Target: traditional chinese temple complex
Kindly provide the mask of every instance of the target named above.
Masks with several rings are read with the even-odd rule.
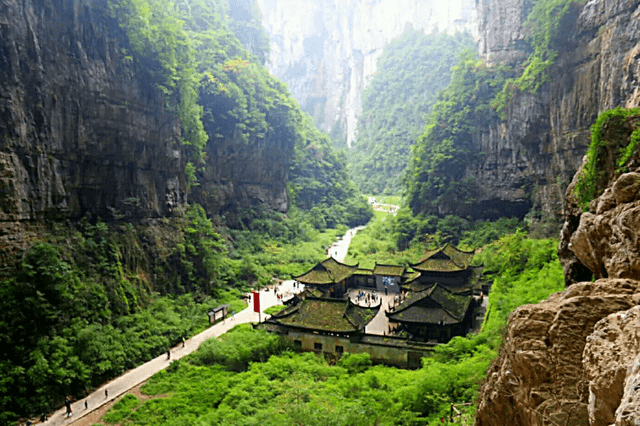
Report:
[[[479,283],[483,268],[470,265],[475,252],[464,252],[448,244],[435,250],[428,250],[420,261],[409,266],[378,264],[372,269],[341,263],[330,256],[294,280],[305,284],[306,290],[292,300],[289,306],[260,325],[270,331],[289,336],[298,349],[331,354],[369,352],[374,361],[406,367],[418,367],[419,360],[435,345],[449,341],[453,336],[465,336],[473,326],[476,307],[482,302],[483,293]],[[354,302],[348,295],[361,290],[394,296],[398,303],[383,306],[379,298],[377,304],[364,306]],[[381,309],[387,318],[390,332],[382,335],[368,334],[364,331]]]

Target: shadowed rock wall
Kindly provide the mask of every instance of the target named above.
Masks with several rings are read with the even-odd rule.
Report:
[[[507,335],[498,358],[491,367],[481,391],[477,425],[550,425],[567,424],[601,426],[624,426],[637,424],[640,413],[639,385],[640,337],[640,257],[640,153],[638,149],[625,166],[625,170],[619,170],[616,162],[621,148],[629,143],[631,134],[640,124],[640,116],[630,116],[621,124],[603,124],[603,140],[607,140],[606,151],[601,155],[599,187],[604,189],[601,195],[590,203],[588,211],[583,212],[572,193],[576,179],[569,186],[566,199],[569,213],[563,229],[559,250],[560,260],[564,267],[567,290],[553,295],[539,304],[522,306],[510,315]]]
[[[185,201],[184,156],[179,140],[180,128],[176,117],[165,112],[164,102],[147,74],[135,67],[127,52],[126,37],[113,20],[106,19],[100,9],[107,5],[99,0],[91,10],[86,2],[69,0],[0,0],[0,181],[2,186],[0,219],[4,221],[31,220],[43,217],[74,218],[89,214],[109,219],[116,217],[155,217],[168,215]]]
[[[560,33],[552,42],[552,47],[560,53],[551,71],[550,82],[542,86],[536,94],[522,93],[514,97],[507,107],[505,120],[489,123],[489,130],[480,134],[475,142],[484,156],[483,161],[468,168],[467,175],[482,183],[475,198],[478,202],[471,207],[488,210],[490,216],[501,211],[527,211],[531,206],[535,209],[539,218],[560,220],[566,212],[564,193],[573,175],[580,166],[590,140],[589,129],[600,112],[619,106],[638,106],[640,99],[640,67],[637,60],[640,56],[640,41],[639,0],[591,0],[584,7],[574,6],[560,23]],[[504,2],[481,0],[478,4],[478,18],[480,25],[480,51],[490,63],[506,63],[517,66],[532,51],[525,39],[526,33],[523,24],[534,2],[526,0],[511,0]]]

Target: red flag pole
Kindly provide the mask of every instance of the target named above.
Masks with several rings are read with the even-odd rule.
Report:
[[[259,314],[259,322],[261,322],[260,300],[260,292],[258,291],[254,291],[253,294],[253,304],[254,312],[260,313]]]

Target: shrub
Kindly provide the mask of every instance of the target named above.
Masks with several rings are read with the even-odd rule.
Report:
[[[605,169],[604,165],[606,161],[607,154],[611,155],[611,144],[619,143],[623,139],[627,139],[623,136],[625,119],[631,115],[635,115],[640,112],[640,108],[628,109],[619,107],[601,113],[591,128],[591,142],[587,154],[587,161],[577,179],[574,192],[580,206],[586,208],[592,200],[598,196],[602,188]],[[640,137],[640,133],[636,131],[632,133],[630,143],[622,151],[620,157],[615,163],[619,169],[626,163],[633,153]],[[603,139],[605,128],[609,140]]]
[[[364,372],[372,366],[372,362],[368,353],[354,354],[349,354],[347,353],[342,356],[338,362],[338,366],[345,368],[350,374],[356,374]]]
[[[241,371],[246,370],[250,362],[265,361],[272,355],[282,352],[286,347],[280,337],[262,330],[254,330],[250,324],[243,324],[235,327],[219,339],[210,339],[204,342],[198,351],[193,355],[192,362],[197,365],[203,365],[220,364],[233,371]]]

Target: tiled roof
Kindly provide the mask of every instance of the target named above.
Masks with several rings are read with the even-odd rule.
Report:
[[[421,273],[417,271],[409,270],[411,271],[406,271],[403,275],[402,279],[403,277],[404,282],[408,284],[420,277]]]
[[[401,266],[395,265],[388,265],[380,264],[376,263],[373,272],[374,275],[387,276],[402,276],[406,270],[405,266],[399,265]]]
[[[403,322],[418,322],[436,324],[443,320],[445,324],[457,323],[461,322],[464,318],[472,297],[471,291],[467,289],[461,288],[465,292],[457,293],[449,289],[438,284],[436,284],[419,293],[412,294],[394,311],[386,314],[392,320]]]
[[[374,274],[373,270],[361,268],[360,268],[353,274],[356,275],[366,275],[370,276]]]
[[[314,285],[331,284],[336,284],[354,274],[358,268],[358,265],[347,265],[339,262],[333,258],[329,257],[315,266],[313,269],[297,277],[293,278],[301,283]]]
[[[474,252],[464,252],[446,243],[443,247],[433,250],[427,250],[421,260],[417,263],[411,266],[415,269],[421,271],[433,271],[448,272],[459,271],[467,269],[474,256]]]
[[[272,316],[268,321],[284,325],[301,328],[326,331],[339,332],[354,332],[363,329],[376,315],[380,307],[380,304],[375,308],[365,308],[355,305],[348,299],[335,299],[308,297],[296,306],[290,307]]]

